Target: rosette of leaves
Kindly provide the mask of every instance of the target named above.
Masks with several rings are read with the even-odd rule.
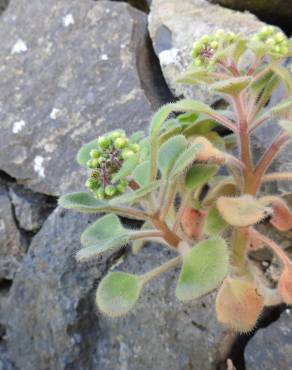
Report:
[[[273,28],[265,28],[251,39],[219,30],[216,34],[201,38],[195,46],[194,58],[201,58],[202,63],[194,63],[181,80],[191,84],[203,83],[224,98],[228,105],[227,110],[216,110],[202,102],[187,99],[165,105],[154,114],[147,135],[135,134],[129,140],[122,131],[116,131],[85,145],[78,154],[78,163],[89,167],[94,173],[99,171],[96,159],[103,157],[107,163],[110,185],[124,184],[123,190],[108,194],[100,172],[98,179],[106,194],[102,196],[87,192],[72,193],[60,197],[59,205],[77,211],[104,214],[85,230],[81,237],[82,247],[76,257],[79,262],[98,257],[104,253],[113,253],[125,245],[130,245],[139,259],[139,252],[148,241],[154,241],[174,250],[178,256],[145,273],[137,274],[119,271],[110,272],[101,282],[96,292],[96,302],[101,312],[112,317],[118,317],[126,314],[133,309],[145,285],[162,273],[177,268],[178,276],[175,292],[177,298],[182,301],[191,301],[219,288],[216,303],[218,321],[240,332],[250,331],[255,326],[264,306],[285,302],[291,305],[292,297],[292,263],[281,247],[258,231],[256,226],[265,220],[281,232],[292,229],[292,213],[283,198],[273,194],[259,195],[261,184],[272,181],[290,181],[292,176],[290,172],[281,173],[268,171],[275,157],[291,137],[292,117],[292,81],[290,72],[282,66],[283,58],[291,54],[291,42]],[[283,267],[277,288],[270,288],[264,275],[249,258],[249,250],[269,246],[279,259]],[[264,124],[279,124],[281,131],[257,163],[254,159],[251,137],[255,129]],[[267,108],[267,104],[274,90],[282,83],[287,95],[277,105]],[[120,216],[142,221],[142,227],[136,230],[125,228],[121,222]],[[246,53],[255,57],[247,64],[241,62]],[[281,47],[280,53],[268,39],[272,36]],[[226,135],[220,136],[220,126],[224,128]]]

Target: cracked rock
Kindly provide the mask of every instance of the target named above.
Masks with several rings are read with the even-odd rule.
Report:
[[[216,95],[212,95],[204,88],[198,85],[194,86],[183,85],[176,82],[181,73],[185,71],[191,61],[191,53],[193,42],[204,34],[210,34],[221,28],[235,32],[250,34],[257,32],[264,24],[251,14],[238,12],[223,8],[219,6],[211,4],[206,0],[186,0],[182,1],[172,0],[152,0],[151,11],[149,17],[149,27],[150,35],[153,41],[155,51],[159,59],[164,76],[171,90],[176,97],[194,98],[206,102],[213,102],[218,99]]]
[[[15,274],[19,268],[21,261],[25,253],[26,246],[21,240],[21,236],[14,219],[11,205],[9,197],[6,189],[0,182],[0,279],[9,280],[13,279]]]
[[[106,131],[119,127],[131,131],[143,129],[147,126],[152,113],[152,109],[141,86],[136,66],[137,50],[143,48],[147,32],[146,15],[125,3],[108,1],[50,0],[41,3],[37,0],[27,1],[12,0],[1,18],[0,29],[1,46],[0,55],[1,70],[0,107],[1,135],[0,140],[0,168],[35,191],[57,196],[65,191],[78,189],[86,176],[75,161],[75,155],[80,146]]]
[[[251,370],[287,370],[291,368],[292,329],[291,309],[286,309],[282,314],[279,319],[265,328],[258,330],[248,343],[245,352],[246,369]]]
[[[29,190],[17,185],[13,185],[9,190],[10,197],[15,211],[15,215],[19,224],[21,228],[27,231],[37,231],[42,225],[45,220],[52,211],[56,203],[53,199],[49,199],[48,197],[38,193],[34,193]]]
[[[97,312],[94,302],[94,295],[98,280],[105,274],[107,266],[111,265],[110,260],[77,265],[74,260],[74,252],[80,248],[79,239],[81,233],[92,217],[56,209],[44,224],[41,230],[34,238],[22,267],[15,280],[11,292],[11,302],[7,310],[8,336],[8,346],[17,367],[23,370],[37,369],[42,370],[52,369],[65,370],[115,370],[119,369],[138,370],[158,369],[165,370],[211,369],[215,351],[224,330],[217,322],[214,312],[214,296],[210,295],[189,305],[183,305],[175,299],[174,290],[178,271],[166,274],[146,286],[134,312],[123,318],[115,320],[109,320]],[[168,251],[154,245],[148,245],[138,256],[126,255],[115,264],[117,269],[137,273],[142,273],[156,266],[162,261],[171,257]]]

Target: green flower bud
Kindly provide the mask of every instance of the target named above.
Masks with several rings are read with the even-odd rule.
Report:
[[[266,42],[267,44],[272,46],[276,44],[276,42],[274,38],[270,37],[271,38],[268,38]]]
[[[104,157],[100,157],[97,159],[98,163],[99,164],[100,164],[106,161],[106,158]]]
[[[116,188],[117,192],[121,194],[125,192],[126,188],[126,186],[125,186],[120,183],[116,186]]]
[[[259,35],[262,36],[264,38],[268,37],[272,32],[270,32],[270,30],[269,26],[265,26],[260,30]]]
[[[90,154],[90,157],[93,158],[97,158],[99,157],[101,153],[96,149],[92,149],[89,154]]]
[[[120,138],[115,139],[114,144],[114,146],[118,149],[122,149],[127,145],[128,141],[126,138],[118,137]]]
[[[115,195],[116,191],[116,188],[112,185],[108,185],[105,189],[105,194],[108,196],[113,197],[111,196]]]
[[[140,145],[138,144],[131,144],[130,147],[130,149],[134,151],[135,153],[139,152],[140,148]]]
[[[105,149],[107,149],[109,147],[110,143],[110,139],[108,137],[104,136],[100,136],[98,139],[98,143],[100,147],[100,148]]]
[[[89,168],[94,168],[98,167],[99,163],[99,158],[95,158],[91,160],[91,166],[93,166]]]
[[[225,36],[225,33],[223,29],[218,29],[215,34],[216,38],[221,39]]]
[[[203,46],[201,42],[200,41],[196,41],[193,45],[193,51],[197,53],[198,53],[202,50],[202,46]]]
[[[129,186],[128,185],[128,181],[126,179],[122,179],[119,181],[119,185],[120,184],[125,187]]]
[[[204,35],[201,37],[201,41],[206,44],[209,42],[209,36],[208,35]]]
[[[235,34],[232,32],[228,32],[226,35],[226,41],[229,42],[233,41],[235,37]]]
[[[129,158],[133,155],[135,154],[132,150],[128,149],[124,149],[122,152],[122,158],[125,160]]]
[[[196,58],[194,61],[195,66],[198,67],[199,67],[203,64],[201,59],[200,58]]]
[[[110,138],[113,140],[114,140],[123,136],[124,136],[124,133],[121,131],[117,131],[119,130],[115,131],[110,134]]]
[[[92,190],[93,189],[97,186],[97,183],[95,179],[90,178],[88,179],[87,180],[85,184],[86,187]]]
[[[105,198],[105,192],[103,188],[101,186],[95,193],[96,198],[102,200]]]
[[[211,48],[216,49],[218,48],[218,42],[215,40],[210,43]]]
[[[250,39],[255,42],[259,42],[261,39],[259,35],[255,35]]]
[[[282,32],[278,32],[274,37],[274,38],[276,41],[276,42],[280,43],[285,40],[285,37],[283,33]]]

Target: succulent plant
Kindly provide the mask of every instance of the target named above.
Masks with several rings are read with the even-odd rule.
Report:
[[[264,27],[260,32],[250,38],[219,30],[213,35],[205,35],[194,43],[192,53],[193,61],[189,68],[180,79],[181,83],[207,85],[211,91],[221,95],[229,105],[226,110],[216,110],[202,102],[186,99],[163,106],[153,116],[147,135],[139,132],[128,138],[122,130],[111,132],[95,139],[81,148],[77,156],[78,162],[91,171],[85,185],[91,191],[67,194],[60,198],[59,203],[62,207],[82,212],[105,214],[83,232],[81,239],[82,247],[75,257],[80,262],[95,258],[108,251],[115,251],[125,245],[131,244],[133,253],[138,254],[147,241],[154,241],[174,250],[177,256],[146,273],[138,275],[119,271],[111,272],[101,281],[96,294],[96,303],[102,313],[111,317],[117,317],[127,314],[135,305],[145,284],[170,269],[180,267],[175,293],[180,301],[191,301],[217,289],[216,309],[218,320],[229,327],[240,332],[246,332],[253,329],[265,305],[270,305],[282,302],[292,304],[292,262],[280,246],[257,230],[257,225],[264,221],[281,231],[292,229],[292,213],[284,199],[278,195],[261,195],[261,184],[273,181],[292,181],[292,173],[267,172],[274,159],[291,138],[292,130],[292,75],[283,65],[284,58],[292,55],[292,42],[273,27]],[[281,262],[282,269],[277,288],[269,288],[261,271],[256,271],[249,257],[250,245],[254,248],[269,247]],[[263,124],[279,124],[280,132],[256,164],[250,139],[256,129]],[[273,92],[282,84],[286,94],[281,102],[273,106],[267,105]],[[120,216],[142,221],[144,225],[138,230],[128,229],[121,223]],[[226,133],[220,137],[218,129],[222,125]],[[239,155],[235,157],[234,150],[237,146]],[[243,61],[248,53],[250,62]]]

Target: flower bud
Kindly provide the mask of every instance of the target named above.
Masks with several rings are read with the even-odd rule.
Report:
[[[114,144],[114,146],[118,149],[122,149],[127,145],[128,141],[126,138],[118,137],[120,138],[115,139]]]
[[[193,45],[193,51],[197,53],[201,51],[202,50],[202,46],[203,46],[201,42],[200,41],[196,41]]]
[[[120,138],[125,135],[124,134],[122,131],[115,131],[111,133],[110,136],[111,139],[114,140],[118,138]]]
[[[222,39],[224,37],[225,33],[223,29],[218,29],[215,34],[215,35],[218,39]]]
[[[108,137],[102,136],[98,138],[98,143],[100,147],[100,148],[105,149],[107,149],[109,147],[110,143],[110,139]]]
[[[116,188],[112,185],[108,185],[105,189],[105,194],[110,197],[113,197],[111,196],[115,195],[116,191]]]
[[[282,32],[278,32],[274,37],[274,38],[276,41],[276,42],[280,43],[285,40],[285,37],[283,33]]]
[[[95,193],[96,198],[102,200],[105,198],[105,192],[103,188],[101,186]]]
[[[269,37],[266,42],[268,45],[274,46],[276,43],[275,39],[271,37]]]
[[[124,149],[122,152],[122,158],[125,160],[129,158],[136,153],[133,152],[135,151],[133,151],[129,149]]]
[[[135,153],[139,152],[140,148],[140,145],[138,144],[131,144],[130,147],[130,149],[134,151]]]
[[[97,158],[99,157],[101,153],[96,149],[92,149],[89,154],[90,154],[90,157],[93,158]]]

